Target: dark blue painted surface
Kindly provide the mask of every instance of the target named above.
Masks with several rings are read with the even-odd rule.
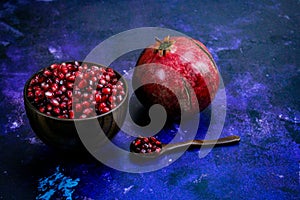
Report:
[[[144,1],[115,2],[81,1],[24,1],[3,1],[0,6],[0,74],[1,108],[0,160],[0,199],[33,199],[44,194],[40,188],[42,180],[52,180],[58,173],[59,177],[55,182],[53,198],[62,198],[65,193],[72,195],[73,199],[149,199],[300,199],[300,169],[300,155],[299,151],[300,135],[300,90],[300,34],[300,2],[283,0],[243,2],[197,1],[152,2]],[[22,95],[22,90],[26,80],[36,71],[54,62],[84,59],[88,52],[102,41],[115,34],[128,29],[147,26],[155,26],[173,29],[184,33],[203,42],[211,51],[221,72],[226,87],[228,106],[226,120],[222,136],[234,134],[242,136],[241,143],[237,146],[216,148],[204,158],[199,159],[197,150],[190,150],[174,163],[163,169],[151,173],[133,174],[116,171],[92,160],[82,160],[65,156],[48,148],[36,138],[30,127],[24,111]],[[134,66],[137,55],[131,55],[114,63],[113,67],[121,71],[128,70]],[[201,137],[208,117],[208,110],[203,113],[204,121],[197,137]],[[122,141],[122,132],[114,140]],[[166,138],[172,134],[171,130],[166,130]]]

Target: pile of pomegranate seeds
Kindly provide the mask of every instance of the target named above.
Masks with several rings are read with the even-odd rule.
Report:
[[[154,137],[141,137],[141,136],[137,138],[131,143],[130,148],[131,151],[137,153],[148,153],[157,152],[157,153],[161,151],[162,147],[162,145],[160,141],[159,141]]]
[[[118,80],[117,76],[113,69],[91,65],[85,63],[81,64],[77,62],[71,63],[54,64],[49,67],[44,69],[31,79],[27,91],[27,96],[30,102],[41,112],[54,117],[70,119],[77,118],[88,118],[108,112],[116,107],[123,99],[125,95],[125,91],[123,82]]]

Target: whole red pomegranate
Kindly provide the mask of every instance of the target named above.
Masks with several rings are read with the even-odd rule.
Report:
[[[150,106],[154,104],[161,104],[166,109],[168,116],[177,118],[181,114],[192,114],[204,110],[212,101],[218,89],[219,81],[219,75],[217,67],[208,49],[200,42],[194,39],[180,36],[176,37],[168,37],[161,40],[157,39],[156,43],[144,49],[139,58],[136,65],[133,77],[133,85],[136,90],[135,93],[139,100],[145,105]]]

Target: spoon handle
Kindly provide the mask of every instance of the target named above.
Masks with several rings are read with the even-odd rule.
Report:
[[[229,136],[221,138],[214,140],[191,140],[184,142],[173,144],[169,144],[164,147],[166,151],[167,150],[172,150],[189,146],[202,146],[206,147],[214,145],[220,146],[221,145],[226,145],[238,143],[240,141],[240,137],[235,135],[230,135],[232,136]]]

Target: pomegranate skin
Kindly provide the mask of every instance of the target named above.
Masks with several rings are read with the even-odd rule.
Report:
[[[144,105],[149,107],[154,104],[161,104],[166,110],[169,117],[176,118],[182,114],[187,115],[201,111],[208,107],[215,96],[219,85],[219,73],[212,56],[204,44],[194,39],[186,37],[179,36],[177,37],[167,37],[162,41],[157,39],[157,43],[146,48],[141,54],[136,65],[133,77],[133,84],[134,88],[138,88],[135,92],[136,96]]]

